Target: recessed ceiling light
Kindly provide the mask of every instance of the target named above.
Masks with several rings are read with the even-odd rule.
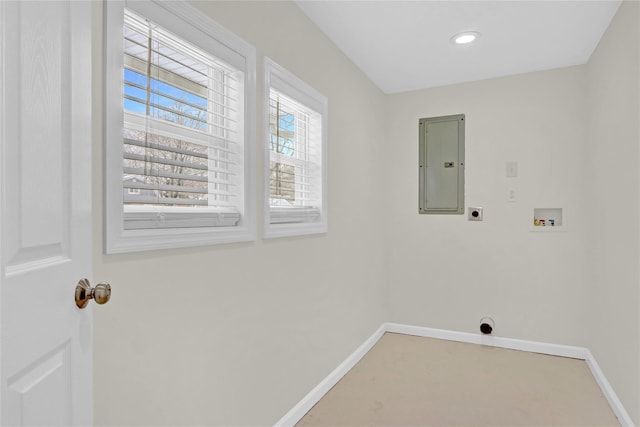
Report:
[[[465,32],[457,34],[451,38],[451,41],[456,44],[467,44],[472,42],[476,40],[480,37],[480,33],[471,31],[469,32]]]

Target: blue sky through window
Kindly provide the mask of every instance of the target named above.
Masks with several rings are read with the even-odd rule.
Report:
[[[278,116],[278,126],[280,133],[295,135],[295,119],[293,114],[287,114]],[[295,143],[294,139],[281,136],[278,139],[277,148],[277,152],[285,155],[291,157],[295,156]],[[276,135],[271,135],[271,139],[272,147],[276,145]]]
[[[167,119],[166,114],[163,115],[162,107],[171,110],[178,108],[181,114],[194,117],[193,123],[197,129],[207,130],[207,99],[174,86],[167,84],[155,79],[151,79],[150,83],[151,95],[151,101],[150,116],[158,118],[161,117]],[[146,94],[147,76],[128,69],[124,69],[124,110],[146,115]]]

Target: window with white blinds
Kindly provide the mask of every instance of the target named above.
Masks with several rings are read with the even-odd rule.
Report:
[[[106,7],[118,10],[108,14],[108,19],[120,15],[119,83],[120,103],[120,148],[113,148],[117,142],[113,131],[107,143],[120,156],[119,179],[120,232],[124,236],[155,236],[152,240],[168,247],[247,240],[247,231],[252,229],[248,210],[251,191],[244,187],[249,183],[247,139],[251,121],[246,118],[247,89],[249,66],[255,67],[255,50],[183,2],[134,1],[118,7],[108,3]],[[108,172],[114,173],[115,154],[107,154]],[[116,86],[112,84],[105,97],[116,97]],[[115,112],[106,111],[112,124]],[[109,196],[116,199],[115,190],[110,189]],[[234,230],[242,232],[234,238]]]
[[[266,204],[265,237],[273,237],[326,232],[327,227],[326,208],[326,134],[327,99],[307,84],[272,61],[267,59],[265,63],[268,105],[266,109],[268,117],[266,121],[268,125],[266,151],[265,204]]]
[[[123,192],[126,229],[164,227],[235,226],[240,218],[236,175],[242,172],[239,151],[242,120],[241,101],[242,72],[232,67],[125,8],[123,90],[124,120],[123,143]],[[182,208],[190,208],[189,213],[199,213],[197,220],[171,215],[180,212]],[[164,221],[156,221],[158,211],[164,214]]]

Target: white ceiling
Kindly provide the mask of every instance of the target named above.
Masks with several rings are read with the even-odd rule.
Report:
[[[587,0],[517,1],[403,1],[397,0],[375,1],[318,1],[298,0],[297,5],[384,93],[395,93],[432,87],[582,64],[586,63],[619,6],[620,0],[598,1]],[[455,45],[449,41],[452,36],[463,31],[478,31],[482,36],[471,45]]]

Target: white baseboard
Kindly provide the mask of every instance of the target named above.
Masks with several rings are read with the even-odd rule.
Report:
[[[485,335],[452,331],[422,327],[391,323],[385,323],[383,326],[386,332],[390,332],[452,341],[484,345],[496,347],[538,353],[585,360],[587,356],[588,352],[585,348],[529,341]]]
[[[384,324],[372,335],[323,380],[315,387],[297,404],[274,425],[277,427],[294,426],[332,387],[336,385],[341,378],[361,360],[364,356],[378,341],[386,332]]]
[[[635,425],[617,396],[615,392],[597,363],[594,357],[589,350],[587,350],[588,356],[585,360],[601,390],[618,418],[622,426],[627,427],[632,427]]]
[[[483,345],[585,360],[591,371],[596,381],[622,426],[627,427],[634,427],[633,422],[601,370],[590,351],[586,348],[545,343],[469,333],[391,323],[385,323],[343,362],[312,390],[282,418],[274,425],[278,427],[293,426],[351,369],[355,366],[386,332]]]

